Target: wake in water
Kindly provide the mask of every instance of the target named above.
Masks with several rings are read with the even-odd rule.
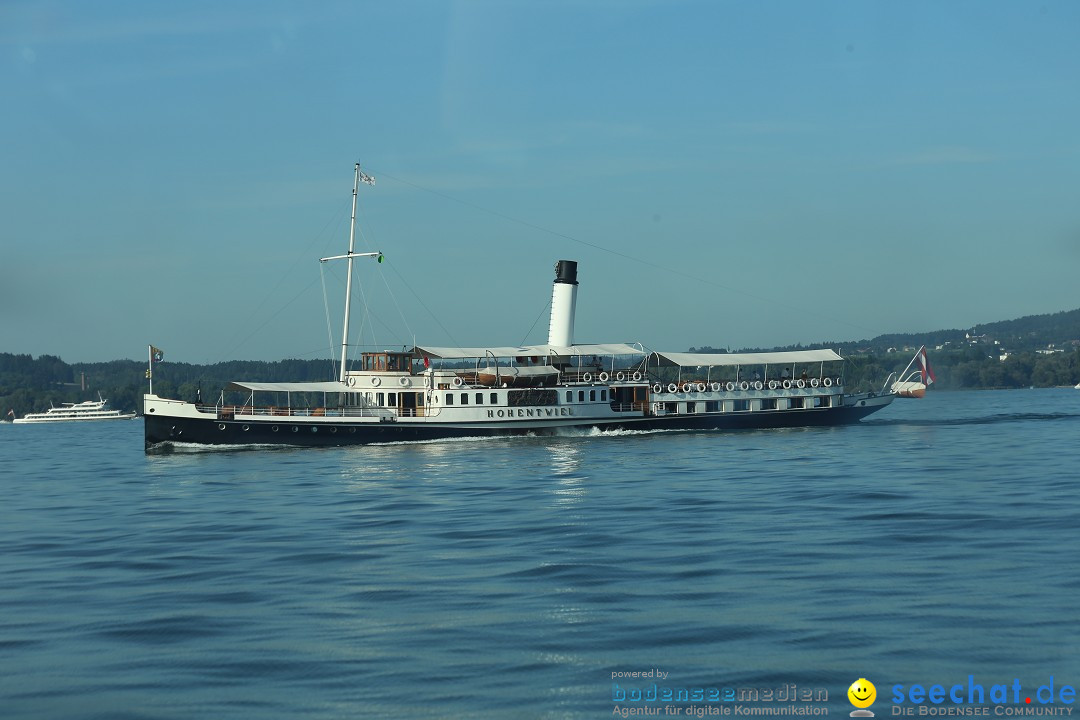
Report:
[[[1080,418],[1080,414],[1072,413],[1006,413],[977,417],[955,418],[918,418],[900,419],[880,418],[864,420],[861,424],[875,426],[910,426],[919,427],[980,425],[1035,421],[1042,422],[1046,421],[1073,420]]]
[[[237,452],[296,449],[300,446],[292,446],[273,444],[238,444],[234,445],[224,444],[211,444],[164,442],[147,447],[144,452],[149,455],[192,454],[222,452]]]
[[[609,437],[617,437],[684,432],[683,430],[669,429],[645,429],[641,430],[619,429],[603,429],[595,427],[567,427],[565,428],[556,428],[550,436],[565,438],[586,438]]]
[[[480,436],[458,437],[425,439],[421,440],[400,440],[392,441],[367,443],[363,445],[353,445],[348,447],[352,448],[361,447],[383,447],[409,445],[453,444],[466,443],[489,442],[499,442],[516,439],[514,436],[504,435],[496,436]],[[533,435],[519,435],[518,438],[523,437],[530,437]]]

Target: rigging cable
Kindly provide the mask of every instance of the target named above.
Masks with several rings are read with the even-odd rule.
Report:
[[[324,269],[324,263],[319,262],[320,273],[320,277],[322,284],[323,297],[331,360],[333,377],[339,377],[336,365],[336,357],[334,351],[334,342],[332,334],[330,315],[328,303]]]
[[[394,176],[381,170],[371,170],[382,176],[411,187],[490,215],[534,230],[567,240],[652,268],[738,294],[788,310],[796,310],[802,313],[806,311],[806,307],[799,307],[781,302],[773,298],[759,295],[670,267],[631,255],[551,229],[503,213]],[[819,317],[866,332],[874,331],[851,322],[829,317],[818,313]]]
[[[416,336],[407,320],[397,299],[381,267],[377,268],[380,278],[383,282],[403,324],[406,328],[409,336]],[[362,244],[366,247],[369,252],[377,252],[370,241],[362,228],[358,228]],[[385,262],[385,256],[382,261]]]
[[[519,345],[524,346],[528,338],[536,326],[540,319],[548,309],[551,303],[550,298],[543,307],[530,328]]]
[[[310,239],[306,245],[302,248],[293,262],[282,274],[274,285],[263,297],[257,306],[248,316],[247,320],[241,323],[241,327],[249,325],[270,298],[276,296],[276,292],[296,267],[307,263],[310,256],[310,249],[335,221],[340,224],[346,206],[342,205],[339,211],[328,219],[321,230]],[[230,349],[213,362],[209,362],[211,358],[206,358],[207,364],[213,364],[229,357],[234,353],[263,328],[283,310],[314,284],[314,280],[287,303],[272,314],[268,319],[252,332],[244,336],[232,345]]]

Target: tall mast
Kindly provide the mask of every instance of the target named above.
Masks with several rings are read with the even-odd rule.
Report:
[[[344,255],[320,258],[320,262],[325,262],[329,260],[348,259],[344,314],[344,321],[339,379],[341,383],[346,383],[346,370],[351,298],[351,289],[353,270],[353,260],[357,257],[375,257],[379,263],[383,261],[381,252],[355,253],[354,249],[358,187],[360,182],[375,185],[375,180],[361,171],[359,163],[355,163],[355,170],[348,253]]]
[[[348,344],[353,266],[353,256],[355,233],[358,187],[360,179],[360,166],[358,161],[355,165],[354,184],[352,192],[352,206],[348,252],[343,334],[342,341],[339,381],[345,384],[346,378],[347,348]]]

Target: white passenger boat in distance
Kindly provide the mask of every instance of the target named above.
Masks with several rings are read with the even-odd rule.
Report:
[[[358,258],[382,258],[380,253],[354,253],[356,196],[360,182],[369,180],[356,165],[348,253],[321,260],[348,260],[340,374],[334,381],[293,383],[232,382],[213,405],[144,394],[145,442],[147,449],[176,444],[331,446],[458,437],[518,434],[551,434],[575,428],[610,430],[725,430],[844,424],[854,422],[890,404],[896,395],[892,391],[845,393],[841,356],[829,349],[766,353],[702,354],[648,350],[639,343],[580,344],[573,341],[577,292],[577,262],[562,259],[556,265],[548,338],[545,345],[464,348],[417,345],[408,351],[363,352],[357,369],[347,367],[352,264]]]
[[[63,403],[61,407],[52,407],[45,412],[27,413],[21,418],[14,419],[12,423],[42,423],[107,420],[128,420],[136,418],[136,412],[124,413],[118,410],[107,408],[107,400],[101,398],[99,393],[99,401],[86,401],[79,403]]]

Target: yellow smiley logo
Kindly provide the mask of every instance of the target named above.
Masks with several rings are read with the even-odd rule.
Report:
[[[860,678],[851,685],[848,690],[848,697],[851,704],[857,708],[864,709],[873,704],[876,698],[876,688],[871,682],[864,678]]]

